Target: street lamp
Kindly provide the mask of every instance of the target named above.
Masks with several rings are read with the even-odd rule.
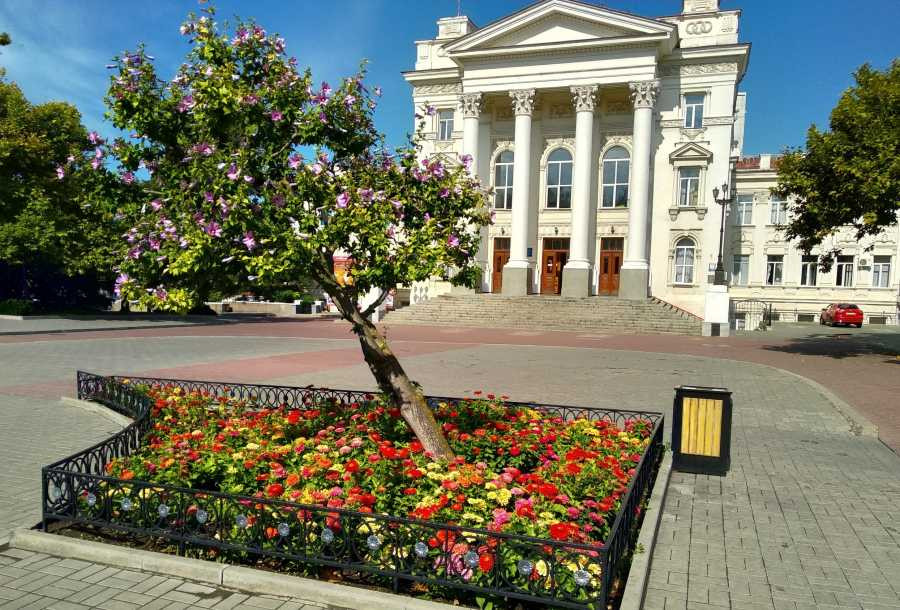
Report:
[[[719,187],[713,187],[713,193],[715,202],[721,206],[720,234],[718,256],[714,277],[714,285],[726,285],[725,274],[722,257],[723,253],[724,239],[725,206],[733,201],[734,191],[730,190],[727,183],[723,183],[721,189],[721,199],[720,196],[720,191]]]

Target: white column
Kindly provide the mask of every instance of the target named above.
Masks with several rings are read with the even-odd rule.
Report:
[[[648,230],[653,109],[658,91],[659,81],[646,81],[630,83],[631,94],[634,104],[633,141],[633,150],[631,171],[628,232],[625,256],[621,271],[620,296],[629,299],[644,299],[648,297],[649,273]]]
[[[470,157],[470,170],[473,175],[478,175],[479,164],[480,116],[483,104],[483,97],[481,93],[462,94],[460,99],[459,108],[463,116],[463,154]],[[489,291],[488,259],[489,255],[489,227],[481,227],[480,232],[479,247],[476,256],[476,262],[482,271],[481,286],[481,291]],[[486,176],[478,176],[483,182],[487,182]]]
[[[528,274],[529,264],[527,256],[528,227],[530,214],[531,141],[532,114],[534,106],[535,89],[510,91],[513,103],[515,118],[514,164],[510,259],[504,267],[502,291],[506,295],[524,295],[528,293]]]
[[[590,265],[588,242],[590,231],[591,215],[590,188],[591,182],[594,97],[597,90],[596,86],[571,87],[576,114],[575,152],[573,179],[570,249],[568,262],[564,266],[562,292],[564,296],[585,297],[590,294]]]

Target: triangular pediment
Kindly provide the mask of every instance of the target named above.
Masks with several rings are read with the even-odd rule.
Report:
[[[707,149],[695,143],[687,143],[678,148],[670,154],[670,161],[704,161],[708,163],[712,161],[713,153]]]
[[[485,51],[493,49],[520,50],[604,41],[620,41],[626,44],[630,39],[643,38],[650,36],[674,40],[675,28],[671,24],[572,0],[545,0],[490,24],[455,41],[446,47],[450,54]]]

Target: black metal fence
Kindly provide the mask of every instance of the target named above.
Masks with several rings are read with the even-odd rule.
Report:
[[[386,515],[201,490],[106,476],[106,463],[137,450],[145,433],[150,429],[153,401],[136,385],[170,385],[219,397],[243,399],[268,408],[285,404],[294,408],[331,401],[339,404],[372,399],[371,392],[163,379],[108,377],[78,371],[78,398],[97,401],[134,419],[133,423],[107,440],[42,468],[42,512],[45,529],[50,523],[83,524],[164,539],[176,543],[181,554],[189,548],[214,548],[237,561],[249,556],[273,558],[385,577],[397,591],[402,582],[416,582],[469,592],[571,608],[604,608],[614,581],[634,547],[642,503],[649,496],[662,452],[663,416],[658,412],[624,411],[524,403],[506,403],[511,408],[529,407],[568,418],[581,417],[622,425],[637,417],[654,423],[650,443],[636,467],[606,541],[601,545],[566,542]],[[429,397],[430,405],[461,399]],[[479,557],[486,552],[493,558],[487,566]]]

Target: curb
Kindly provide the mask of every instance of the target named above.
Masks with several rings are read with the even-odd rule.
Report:
[[[236,566],[89,541],[75,539],[28,529],[18,529],[13,532],[10,547],[66,558],[77,559],[171,576],[252,593],[294,597],[344,608],[388,608],[392,610],[460,610],[458,606],[424,600],[363,588],[274,573],[242,566]]]
[[[651,566],[652,555],[659,526],[663,512],[663,507],[672,470],[672,454],[670,450],[665,450],[654,485],[637,543],[643,547],[644,552],[633,554],[632,561],[619,610],[640,610],[643,606],[643,602]]]
[[[59,401],[67,405],[82,409],[89,412],[99,415],[119,425],[124,428],[133,423],[133,420],[124,415],[114,411],[100,404],[75,398],[62,396]]]

